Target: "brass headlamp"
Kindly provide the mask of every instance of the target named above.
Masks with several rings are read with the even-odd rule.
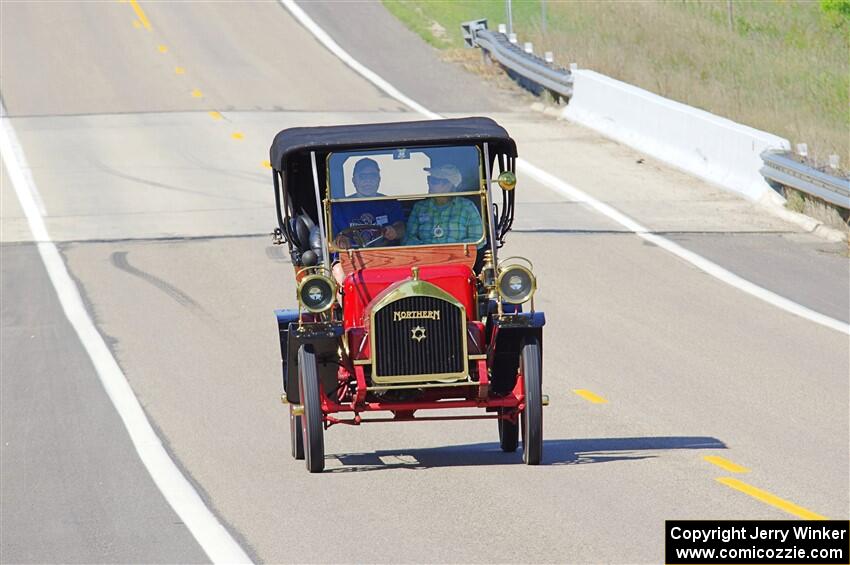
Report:
[[[314,272],[316,273],[305,276],[300,282],[297,289],[297,295],[299,303],[308,311],[314,313],[318,313],[326,311],[333,305],[336,294],[336,283],[332,278],[321,272]]]
[[[497,271],[496,288],[502,301],[512,304],[522,304],[532,299],[536,288],[536,279],[531,271],[532,267],[531,262],[524,258],[518,257],[511,257],[500,262]],[[527,263],[528,267],[516,263],[520,261]]]

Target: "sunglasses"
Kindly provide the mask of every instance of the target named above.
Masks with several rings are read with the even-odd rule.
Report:
[[[441,184],[450,183],[449,179],[440,178],[432,176],[428,176],[426,181],[430,184]]]

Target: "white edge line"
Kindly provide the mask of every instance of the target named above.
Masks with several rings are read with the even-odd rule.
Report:
[[[679,257],[706,273],[750,295],[790,313],[840,332],[850,335],[850,325],[812,310],[753,283],[735,274],[668,239],[653,233],[647,228],[609,205],[595,199],[582,191],[535,166],[519,158],[517,162],[525,173],[565,196],[583,203],[623,226],[639,237]]]
[[[636,235],[679,257],[706,273],[750,295],[792,314],[840,332],[850,335],[850,325],[841,321],[817,312],[746,280],[701,256],[684,248],[670,240],[655,234],[628,216],[523,159],[517,159],[517,164],[521,170],[551,189],[571,199],[579,201],[624,227]],[[445,117],[430,110],[403,94],[388,82],[356,60],[342,48],[292,0],[278,0],[288,11],[329,50],[355,71],[384,92],[429,119],[439,119]]]
[[[46,208],[43,200],[41,196],[38,192],[32,192],[31,187],[35,187],[30,167],[21,167],[21,173],[24,175],[26,182],[25,184],[36,207],[42,217],[47,216]],[[20,163],[27,163],[23,156],[20,144],[14,143],[12,149],[14,153],[14,158]],[[6,111],[4,105],[0,101],[0,118],[6,118]]]
[[[109,350],[86,310],[76,285],[71,278],[56,245],[51,241],[38,205],[38,190],[30,174],[25,157],[10,120],[0,101],[0,152],[51,282],[56,291],[63,310],[90,358],[106,392],[117,411],[144,466],[167,501],[186,526],[213,563],[252,563],[250,558],[206,505],[194,487],[180,471],[163,446],[143,411],[119,365]]]
[[[386,93],[415,111],[430,119],[440,119],[444,116],[429,110],[412,99],[403,94],[388,82],[356,60],[343,49],[292,0],[279,0],[282,5],[321,43],[344,63]]]

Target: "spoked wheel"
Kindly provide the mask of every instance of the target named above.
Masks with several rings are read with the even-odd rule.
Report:
[[[303,446],[307,469],[312,473],[318,473],[323,471],[324,465],[323,419],[321,407],[318,370],[315,354],[312,345],[306,344],[300,347],[298,354],[300,392],[303,409],[303,414],[300,419],[302,424]]]
[[[500,445],[503,452],[515,452],[518,446],[519,430],[519,422],[498,418],[498,426]],[[500,409],[499,412],[500,416],[504,414],[504,409]]]
[[[523,343],[520,356],[520,363],[525,393],[525,408],[522,413],[521,418],[523,450],[523,461],[529,465],[537,465],[541,462],[543,444],[542,435],[542,361],[539,340],[535,337],[527,337]]]
[[[290,403],[289,412],[289,417],[291,437],[291,453],[293,458],[297,460],[302,460],[305,458],[302,431],[302,416],[294,414],[292,405]]]

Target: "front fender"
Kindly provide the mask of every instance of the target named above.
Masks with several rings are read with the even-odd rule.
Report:
[[[338,355],[337,351],[343,331],[341,322],[306,322],[299,327],[299,314],[297,310],[276,310],[281,351],[283,387],[288,401],[294,404],[300,404],[300,394],[298,382],[298,368],[297,359],[300,346],[307,343],[313,344],[319,366],[320,379],[325,385],[325,390],[329,389],[336,380],[338,365]]]
[[[492,314],[488,320],[488,327],[490,331],[488,353],[488,362],[491,372],[492,389],[497,393],[506,393],[512,390],[516,382],[519,365],[519,357],[522,344],[527,336],[533,336],[537,338],[540,344],[542,353],[543,341],[542,330],[545,323],[545,316],[543,312],[518,312],[501,315]]]

